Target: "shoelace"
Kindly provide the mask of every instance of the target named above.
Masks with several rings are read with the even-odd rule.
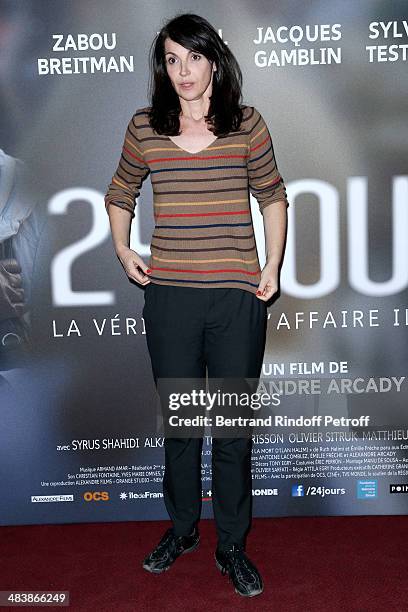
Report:
[[[248,579],[254,582],[257,580],[257,576],[254,573],[253,569],[249,566],[248,561],[243,550],[239,548],[234,548],[228,551],[228,555],[225,564],[222,568],[222,574],[224,575],[232,569],[234,569],[236,574],[239,579],[248,580]]]
[[[167,555],[171,551],[177,548],[177,547],[182,541],[183,536],[176,536],[170,527],[156,548],[154,556],[161,556],[165,551]]]
[[[166,549],[175,547],[177,539],[175,535],[173,533],[171,529],[169,529],[164,536],[157,546],[154,552],[155,552],[155,556],[160,556]]]

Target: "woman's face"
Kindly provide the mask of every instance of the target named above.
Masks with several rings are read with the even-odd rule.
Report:
[[[211,95],[212,85],[213,67],[207,58],[203,55],[185,48],[168,37],[165,41],[165,60],[167,72],[174,88],[178,95],[185,100],[189,101],[199,99],[205,92],[207,96]]]

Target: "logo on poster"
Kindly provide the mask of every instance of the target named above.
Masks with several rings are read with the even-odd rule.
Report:
[[[404,493],[408,493],[408,484],[406,483],[402,483],[404,484],[390,484],[390,494],[397,494]]]
[[[92,492],[88,491],[83,494],[83,497],[86,502],[97,501],[109,501],[109,493],[105,491],[104,492],[100,492],[96,491]]]
[[[378,493],[377,486],[378,485],[377,480],[358,480],[357,483],[357,499],[372,499],[377,498]]]
[[[74,501],[74,496],[69,494],[65,494],[57,495],[59,494],[55,495],[33,496],[31,496],[31,502],[34,503],[39,503],[60,502],[65,502]]]

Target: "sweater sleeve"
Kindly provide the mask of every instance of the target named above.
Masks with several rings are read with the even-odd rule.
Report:
[[[125,135],[120,159],[115,173],[104,197],[106,213],[110,204],[114,205],[125,209],[129,211],[133,220],[135,215],[134,210],[142,183],[150,171],[150,170],[143,157],[143,153],[137,135],[136,114],[134,114],[128,124]]]
[[[253,108],[254,112],[253,114],[249,136],[249,153],[247,161],[250,193],[255,197],[258,202],[260,211],[263,215],[263,210],[269,205],[277,201],[284,201],[289,207],[284,181],[278,170],[272,140],[268,128],[262,116],[256,108]]]

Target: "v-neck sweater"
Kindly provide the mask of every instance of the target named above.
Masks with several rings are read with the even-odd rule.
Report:
[[[156,284],[205,288],[211,287],[240,288],[256,294],[261,275],[250,205],[250,193],[256,198],[261,214],[267,206],[279,201],[289,204],[283,179],[278,170],[271,136],[262,115],[255,107],[243,105],[243,119],[239,130],[217,138],[209,145],[196,153],[189,152],[174,143],[169,136],[157,134],[148,122],[148,107],[137,109],[128,123],[119,162],[104,199],[106,212],[111,204],[127,210],[133,218],[143,180],[150,174],[153,192],[154,229],[151,240],[149,265],[151,282]]]

